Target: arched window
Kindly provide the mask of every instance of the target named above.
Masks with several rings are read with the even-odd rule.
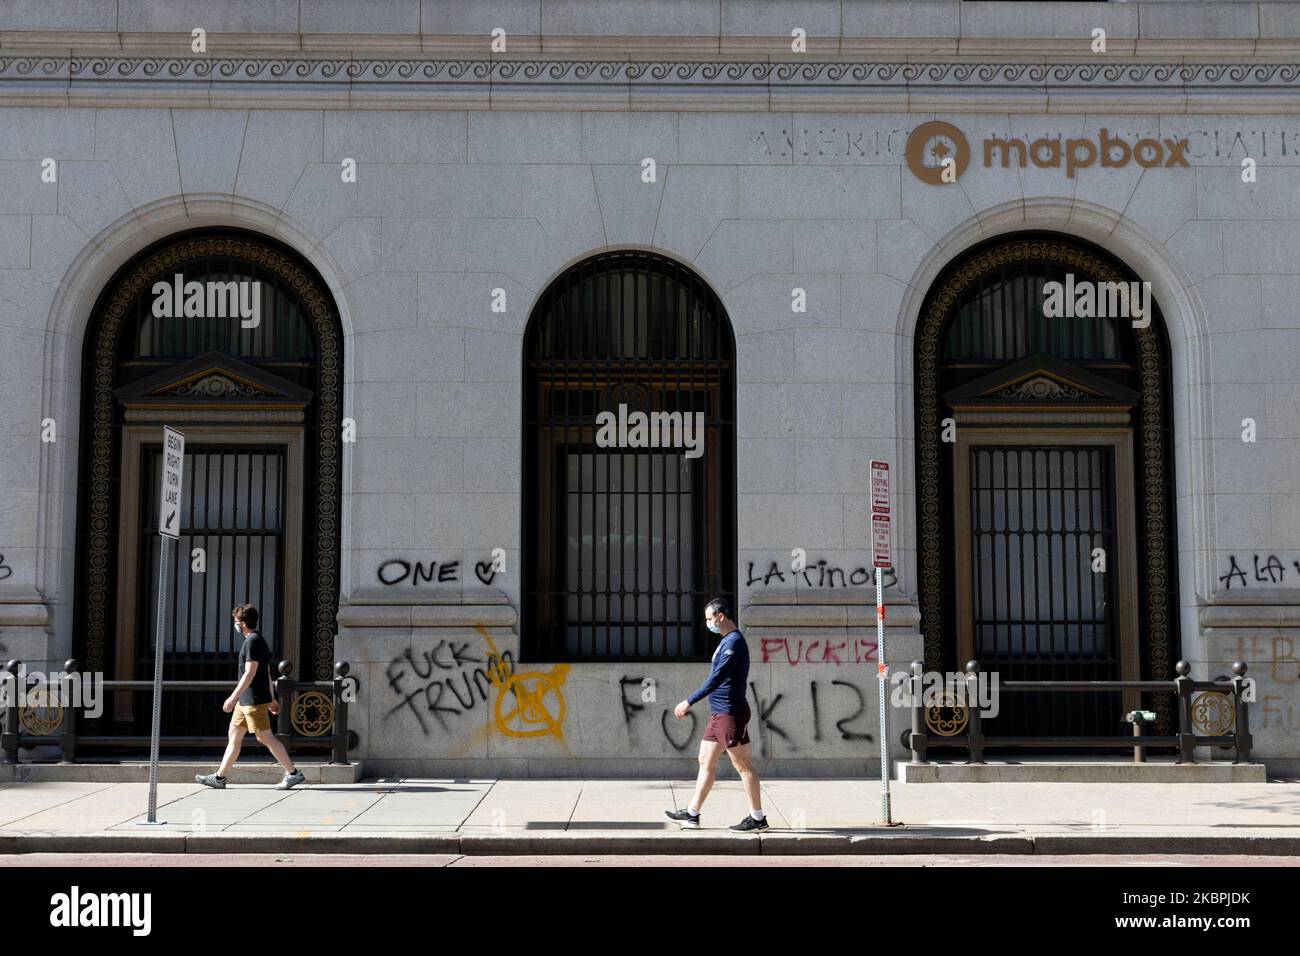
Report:
[[[969,253],[939,276],[923,308],[916,341],[919,592],[927,667],[955,670],[972,658],[1004,679],[1055,680],[1166,679],[1177,649],[1173,479],[1168,350],[1161,316],[1147,286],[1107,253],[1077,240],[1055,235],[1025,235],[998,238]],[[1006,695],[993,734],[1031,736],[1114,734],[1123,710],[1139,706],[1136,693],[1087,695]],[[1144,700],[1169,727],[1168,695]]]
[[[709,652],[701,631],[704,606],[712,596],[735,597],[735,349],[731,326],[719,299],[697,276],[672,260],[646,252],[623,251],[597,255],[569,269],[543,293],[533,311],[525,336],[523,556],[524,562],[523,655],[532,660],[612,660],[699,659]]]
[[[171,563],[165,663],[167,679],[233,679],[239,644],[229,614],[236,604],[255,603],[262,612],[261,629],[276,656],[293,659],[298,677],[321,679],[331,674],[338,593],[340,440],[342,344],[337,314],[321,278],[288,248],[244,231],[220,230],[169,238],[134,257],[107,286],[95,308],[84,345],[82,438],[79,501],[76,653],[86,670],[103,670],[123,679],[152,678],[160,548],[157,530],[162,424],[186,434],[180,537]],[[165,733],[204,736],[221,730],[210,702],[179,694],[166,703]],[[118,695],[112,715],[114,730],[138,733],[149,709],[129,695]]]

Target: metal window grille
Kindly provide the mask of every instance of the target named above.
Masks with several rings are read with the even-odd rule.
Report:
[[[168,613],[165,678],[181,680],[235,680],[241,639],[235,635],[230,611],[239,604],[254,603],[260,611],[259,629],[270,645],[274,659],[283,658],[281,613],[284,578],[285,453],[280,447],[196,445],[186,448],[184,468],[185,496],[179,540],[173,547]],[[158,484],[161,466],[161,448],[144,448],[140,512],[144,520],[138,530],[142,566],[137,581],[143,628],[138,642],[137,674],[152,674],[156,628],[158,572],[161,539],[157,532]],[[164,719],[171,729],[205,727],[214,719],[211,700],[198,695],[177,695],[165,703]],[[192,572],[192,554],[197,547],[204,550],[205,572]]]
[[[1101,547],[1106,555],[1116,554],[1112,449],[1101,447],[975,447],[970,449],[973,625],[975,651],[983,669],[998,672],[1006,679],[1047,680],[1117,680],[1121,678],[1115,616],[1114,574],[1093,572],[1093,550]],[[1026,695],[996,719],[998,734],[1104,735],[1112,733],[1121,705],[1120,694]]]
[[[616,252],[592,258],[568,271],[545,292],[534,311],[525,340],[524,601],[522,653],[527,659],[567,661],[701,659],[709,653],[701,621],[705,604],[713,596],[735,597],[734,339],[720,301],[697,276],[671,260],[646,252]],[[687,438],[686,422],[703,421],[702,456],[687,459],[685,447],[598,447],[597,415],[605,411],[617,416],[622,405],[631,413],[658,414],[683,426],[668,437]]]

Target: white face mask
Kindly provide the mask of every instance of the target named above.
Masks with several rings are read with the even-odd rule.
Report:
[[[242,630],[240,625],[237,621],[234,624],[234,630],[237,635],[242,636]]]

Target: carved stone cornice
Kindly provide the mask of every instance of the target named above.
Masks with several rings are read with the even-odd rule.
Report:
[[[1200,112],[1209,111],[1294,112],[1300,88],[1300,62],[1196,62],[1185,57],[1172,61],[1088,58],[1073,61],[1044,57],[1029,63],[1022,57],[950,60],[792,59],[580,59],[551,56],[488,59],[360,58],[345,56],[228,56],[48,55],[0,55],[0,105],[61,102],[71,105],[172,105],[183,103],[226,107],[278,101],[289,105],[382,108],[395,102],[445,108],[629,108],[653,104],[678,109],[942,109],[987,111],[991,106],[1048,107],[1054,112],[1092,111],[1102,107],[1117,112]]]

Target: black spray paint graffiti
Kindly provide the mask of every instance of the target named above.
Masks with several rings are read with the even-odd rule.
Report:
[[[448,729],[445,715],[458,716],[472,710],[480,703],[486,703],[494,675],[499,680],[514,675],[514,658],[510,651],[503,652],[500,658],[490,654],[486,660],[468,653],[469,642],[460,643],[441,640],[431,650],[427,650],[416,658],[409,649],[391,661],[386,670],[389,686],[402,700],[384,715],[386,720],[403,707],[409,707],[427,737],[431,730],[424,714],[432,714],[444,732]],[[408,692],[402,685],[403,679],[412,677],[421,685]]]
[[[1253,554],[1253,579],[1255,583],[1274,585],[1285,582],[1286,568],[1283,562],[1275,555],[1271,554],[1261,563],[1261,555]],[[1229,567],[1226,573],[1218,578],[1225,590],[1230,590],[1234,581],[1238,581],[1241,587],[1247,587],[1251,584],[1246,572],[1239,566],[1235,555],[1229,555]],[[1300,561],[1292,561],[1293,566],[1300,575]]]
[[[759,575],[754,574],[754,562],[748,562],[745,586],[750,587],[760,583],[766,588],[774,578],[785,584],[787,572],[792,583],[798,585],[800,576],[808,587],[828,588],[862,586],[874,581],[874,569],[859,567],[847,573],[843,568],[831,566],[824,559],[807,565],[801,571],[783,571],[780,562],[772,561],[767,571]],[[897,577],[893,568],[883,569],[882,582],[884,589],[897,585]]]
[[[0,582],[10,577],[13,573],[13,569],[6,565],[4,555],[0,553]]]
[[[631,737],[632,720],[640,712],[646,710],[646,704],[628,697],[627,688],[634,687],[641,692],[647,685],[645,677],[620,677],[620,696],[625,724]],[[679,753],[684,751],[690,746],[696,735],[698,728],[698,721],[694,711],[689,711],[685,719],[690,721],[690,729],[680,741],[673,736],[669,724],[670,709],[666,706],[661,713],[660,725],[665,739]]]
[[[798,748],[788,732],[772,719],[785,694],[779,693],[768,702],[759,695],[756,685],[751,682],[749,686],[755,705],[762,757],[769,757],[773,737],[780,737],[791,750],[797,752]],[[832,679],[831,686],[845,688],[852,693],[857,708],[834,722],[835,728],[843,741],[870,741],[874,738],[870,734],[852,730],[847,725],[861,718],[867,708],[866,698],[861,688],[850,682]],[[634,743],[632,725],[639,713],[647,709],[647,704],[634,698],[648,684],[644,677],[625,676],[619,679],[621,705],[629,738]],[[677,753],[685,752],[695,739],[699,726],[693,709],[684,720],[690,720],[690,731],[676,738],[670,729],[671,707],[664,705],[660,718],[660,725],[664,738]],[[818,682],[814,680],[809,684],[813,711],[813,741],[818,742],[824,740]],[[634,688],[633,697],[629,699],[628,688]]]
[[[765,702],[759,694],[756,686],[751,682],[750,689],[757,705],[762,757],[769,757],[772,735],[780,736],[793,751],[798,750],[788,734],[772,720],[772,716],[785,695],[779,693],[769,702]],[[853,683],[840,680],[832,680],[830,685],[847,688],[855,696],[857,709],[847,716],[835,722],[835,728],[839,731],[841,740],[873,740],[871,735],[850,730],[845,725],[858,719],[866,709],[866,699],[862,690]],[[813,713],[813,742],[821,742],[823,738],[817,681],[810,681],[810,691]]]
[[[425,564],[418,561],[410,562],[400,558],[392,558],[381,563],[377,570],[377,578],[384,586],[394,586],[409,582],[413,587],[422,583],[434,583],[436,574],[436,583],[455,583],[460,581],[460,561],[442,562],[432,561]],[[474,572],[479,581],[490,586],[498,572],[492,559],[475,563]]]

